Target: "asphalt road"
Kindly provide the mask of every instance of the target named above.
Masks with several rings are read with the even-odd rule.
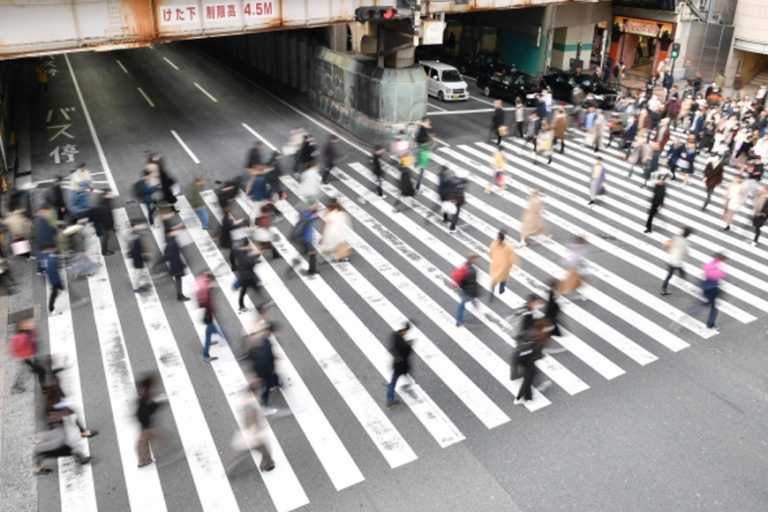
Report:
[[[670,199],[656,226],[656,236],[666,238],[688,223],[699,236],[692,245],[707,256],[718,246],[727,252],[732,271],[717,334],[704,329],[700,319],[679,331],[670,320],[696,300],[677,286],[662,304],[658,274],[666,269],[659,240],[641,234],[650,193],[626,178],[626,169],[614,150],[603,151],[610,170],[607,196],[596,209],[587,209],[587,182],[594,153],[571,140],[565,155],[556,155],[552,167],[533,163],[531,153],[512,140],[505,147],[513,178],[506,194],[485,195],[477,182],[468,186],[467,226],[454,238],[420,206],[436,208],[428,192],[397,214],[373,198],[358,204],[361,188],[371,190],[370,173],[359,173],[357,163],[367,168],[366,144],[343,137],[341,153],[346,155],[331,186],[353,216],[355,230],[369,249],[356,248],[349,266],[381,294],[375,301],[339,267],[322,264],[316,281],[290,278],[285,259],[267,263],[276,273],[267,290],[280,309],[274,315],[282,327],[276,338],[344,449],[325,459],[311,442],[301,415],[311,407],[294,407],[277,394],[271,405],[294,413],[269,421],[308,503],[303,510],[449,510],[528,511],[763,510],[766,502],[766,383],[764,249],[748,247],[738,230],[750,230],[747,214],[725,235],[718,224],[720,202],[700,214],[701,185],[670,185]],[[333,127],[306,110],[302,101],[270,83],[254,84],[185,44],[118,52],[73,54],[68,56],[88,117],[64,57],[56,57],[48,94],[38,94],[33,106],[33,182],[43,184],[70,169],[64,153],[57,165],[51,152],[67,143],[76,145],[75,161],[85,160],[102,188],[114,183],[120,195],[113,206],[131,218],[142,214],[129,195],[150,150],[162,153],[184,191],[195,175],[208,174],[209,184],[242,173],[246,151],[256,138],[243,124],[279,149],[293,126],[305,125],[322,144]],[[88,444],[94,457],[93,492],[99,510],[130,511],[137,484],[131,480],[130,456],[118,441],[131,419],[116,414],[124,409],[107,390],[114,381],[114,353],[105,352],[103,301],[117,312],[126,355],[120,368],[136,378],[148,371],[167,371],[150,336],[158,325],[148,322],[131,289],[121,253],[107,258],[106,275],[112,294],[100,299],[91,295],[106,280],[70,283],[70,295],[96,298],[95,304],[71,311],[87,425],[102,432]],[[162,466],[148,480],[147,494],[158,481],[165,509],[158,500],[152,510],[211,510],[196,470],[216,475],[233,454],[230,441],[237,426],[221,371],[202,362],[197,330],[185,306],[174,301],[173,284],[166,278],[153,282],[167,322],[204,421],[193,426],[203,439],[209,436],[222,461],[197,461],[181,434],[189,427],[182,404],[161,410],[159,421],[168,439],[157,451],[158,463],[184,451],[187,458]],[[493,316],[505,318],[521,297],[560,272],[565,246],[576,232],[592,237],[586,257],[594,264],[586,294],[592,301],[570,303],[563,324],[573,333],[571,350],[552,356],[547,376],[556,383],[543,391],[534,411],[512,404],[506,365],[511,350],[503,332],[493,327]],[[456,301],[444,279],[469,248],[487,247],[496,228],[505,227],[514,241],[518,233],[509,219],[521,219],[527,187],[543,186],[554,242],[519,250],[525,275],[513,277],[506,299],[487,303],[490,312],[467,330],[451,327]],[[414,321],[420,330],[413,372],[416,381],[464,438],[443,447],[405,403],[390,411],[384,408],[385,379],[342,323],[341,312],[317,284],[325,283],[381,343],[388,343],[391,315],[385,303]],[[470,83],[473,99],[458,104],[428,100],[438,144],[429,178],[441,162],[486,180],[490,102]],[[299,494],[277,497],[268,474],[262,479],[255,464],[248,460],[232,479],[209,481],[234,496],[241,510],[288,510],[303,502]],[[59,470],[38,482],[40,511],[58,510],[73,490],[59,481]],[[328,464],[349,459],[365,480],[338,490]],[[197,242],[184,251],[194,275],[208,267],[210,253]],[[230,333],[242,333],[244,319],[224,303],[219,321]],[[333,350],[319,353],[322,339],[307,337],[307,326],[284,290],[318,328]],[[46,292],[43,281],[37,277],[34,296],[42,305]],[[403,464],[391,462],[409,448],[418,458]],[[53,334],[44,318],[40,323],[42,346]],[[444,378],[446,364],[456,365],[462,378]],[[477,390],[478,396],[457,393],[460,381]],[[357,387],[335,376],[347,367]],[[473,397],[485,397],[493,407],[482,412]],[[290,205],[300,203],[288,177]],[[503,420],[488,428],[492,410]],[[284,220],[277,228],[286,235],[291,226]],[[52,136],[67,123],[66,135]],[[78,473],[67,482],[83,483]]]

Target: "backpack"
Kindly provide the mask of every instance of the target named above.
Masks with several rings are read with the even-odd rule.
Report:
[[[204,275],[201,275],[196,278],[197,292],[197,299],[199,307],[203,308],[207,306],[209,302],[210,298],[210,282],[208,277]]]
[[[26,359],[35,355],[36,353],[36,347],[33,339],[29,332],[20,332],[13,335],[10,340],[8,350],[16,359]]]
[[[464,279],[465,279],[469,271],[469,265],[470,264],[466,263],[458,267],[453,270],[450,275],[452,282],[458,287],[462,287]]]
[[[143,180],[139,180],[133,184],[131,190],[133,195],[136,199],[140,201],[143,200],[143,188],[142,186]]]
[[[309,220],[306,215],[302,214],[298,222],[294,226],[291,231],[290,236],[290,240],[295,242],[302,241],[304,233],[306,229],[309,224]]]

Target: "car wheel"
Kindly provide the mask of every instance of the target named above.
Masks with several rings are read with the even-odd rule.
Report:
[[[444,95],[443,91],[439,91],[437,94],[437,97],[439,101],[443,102],[444,100]]]
[[[490,91],[489,87],[486,86],[483,90],[483,94],[487,97],[491,96],[490,95]]]

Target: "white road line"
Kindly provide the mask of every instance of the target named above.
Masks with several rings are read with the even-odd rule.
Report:
[[[446,111],[447,109],[438,106],[433,104],[430,102],[428,102],[428,106],[439,110],[442,111]]]
[[[207,96],[214,102],[218,102],[219,101],[215,98],[208,92],[202,87],[197,83],[195,81],[194,85],[202,92]]]
[[[415,326],[412,334],[417,341],[412,347],[422,360],[443,382],[478,418],[486,427],[490,429],[510,421],[509,417],[428,338]],[[386,259],[377,252],[354,232],[350,234],[349,242],[356,252],[370,263],[384,277],[431,320],[451,337],[456,336],[455,331],[452,327],[455,321]],[[406,319],[388,300],[377,302],[377,311],[384,315],[389,324],[394,326]],[[291,190],[302,198],[306,198],[294,180],[286,176],[280,179]],[[352,203],[344,198],[345,208],[356,220],[360,221],[359,210],[350,210]],[[364,285],[359,291],[372,299],[382,295],[374,290],[367,289]],[[547,399],[538,393],[536,409],[549,404]],[[364,220],[373,221],[366,213]],[[528,404],[530,409],[534,404]]]
[[[76,342],[74,334],[69,292],[70,288],[66,284],[66,272],[62,272],[62,283],[67,290],[59,294],[55,307],[62,314],[48,318],[49,348],[55,367],[65,368],[57,375],[62,390],[73,402],[70,406],[76,413],[81,424],[87,428],[86,416],[84,411]],[[90,464],[82,466],[73,458],[58,458],[61,512],[86,512],[98,510],[95,493],[92,467]],[[90,455],[88,439],[82,438],[78,431],[76,436],[69,436],[72,447],[86,456]],[[48,300],[50,298],[50,287],[46,287]]]
[[[70,120],[70,117],[64,108],[60,108],[59,110],[63,117],[68,121]]]
[[[164,60],[169,64],[176,70],[179,70],[179,68],[172,62],[166,57],[163,57]]]
[[[454,115],[472,114],[483,113],[490,113],[494,112],[494,108],[483,108],[479,109],[453,110],[441,112],[431,112],[427,115],[431,116]]]
[[[669,256],[657,246],[652,246],[628,234],[590,216],[584,216],[582,212],[558,202],[552,204],[574,218],[578,218],[603,231],[666,262]],[[757,296],[741,288],[724,281],[720,284],[724,292],[764,311],[768,311],[768,302]],[[757,318],[721,299],[717,302],[721,311],[743,322],[751,322]],[[699,287],[675,277],[670,283],[699,298],[702,297]],[[635,264],[640,268],[662,278],[666,276],[666,272],[655,267],[648,266],[645,260],[635,260]],[[623,216],[615,216],[611,219],[635,231],[639,228],[637,223]],[[561,176],[558,182],[582,193],[586,187]],[[690,246],[688,254],[703,262],[711,261],[711,255],[700,252]],[[548,189],[581,204],[584,200],[558,187]],[[751,283],[756,278],[737,269],[728,268],[732,275]],[[685,271],[699,277],[703,275],[701,269],[685,263]],[[587,233],[585,236],[596,246],[608,243]],[[663,243],[668,237],[654,231],[649,237]],[[624,251],[609,243],[610,252],[620,256]],[[579,174],[562,167],[562,174],[580,178]],[[527,166],[529,170],[537,173],[541,171],[534,166]],[[529,180],[539,186],[539,182],[530,176]],[[524,173],[516,173],[518,177],[529,176]],[[711,244],[712,250],[718,250],[718,246]],[[642,212],[635,215],[640,218],[645,216]],[[632,263],[630,256],[625,260]],[[477,144],[489,148],[486,144]]]
[[[132,510],[150,510],[163,512],[167,510],[156,464],[139,469],[136,448],[140,432],[139,424],[133,420],[138,399],[135,382],[109,277],[101,251],[99,239],[95,236],[89,236],[87,242],[88,254],[99,266],[96,274],[88,278],[88,282],[106,381],[106,388],[109,395],[129,502]]]
[[[118,196],[119,192],[113,177],[108,163],[91,118],[83,97],[82,93],[79,87],[77,79],[67,54],[63,54],[67,63],[82,109],[98,154],[103,171],[105,172],[109,181],[111,190],[113,195]]]
[[[120,60],[116,60],[116,61],[125,74],[129,74],[127,69],[125,67],[121,62]]]
[[[675,335],[670,333],[618,301],[590,286],[588,293],[592,295],[591,299],[608,311],[644,332],[648,334],[660,343],[675,351],[683,349],[689,345]],[[563,270],[557,265],[527,248],[519,253],[556,278],[562,278]],[[506,225],[519,232],[520,222],[514,219],[482,201],[482,210],[500,220]],[[523,208],[527,207],[526,201],[506,191],[502,191],[499,195],[503,198],[518,205]],[[470,173],[468,178],[483,187],[487,184],[487,180]]]
[[[187,153],[193,161],[195,163],[200,165],[200,161],[187,145],[180,137],[175,130],[170,130],[170,132],[177,141],[181,146]]]
[[[561,308],[563,312],[593,332],[639,364],[644,365],[657,360],[656,356],[639,346],[624,335],[564,297],[561,297],[562,303]],[[622,369],[574,335],[560,326],[563,335],[557,341],[585,363],[607,379],[611,379],[625,373]],[[548,296],[549,287],[521,268],[516,268],[513,272],[513,278],[542,297]],[[478,229],[492,239],[496,237],[498,228],[483,221],[464,209],[462,213],[464,218],[474,229]],[[489,261],[487,246],[461,232],[457,232],[454,237],[479,254],[484,260]],[[431,218],[434,225],[444,228],[441,218],[437,217],[433,212],[413,199],[408,205],[426,218]],[[518,308],[525,300],[516,295],[508,288],[506,293],[497,297],[511,308]],[[434,191],[423,189],[422,196],[437,204],[443,203]],[[425,173],[425,179],[436,184],[439,179],[431,173]],[[389,174],[394,175],[389,165],[384,168]],[[539,262],[534,258],[534,264]]]
[[[449,144],[436,137],[433,136],[432,139],[441,144],[445,146],[449,146]]]
[[[327,284],[323,282],[322,287],[328,290],[318,290],[315,294],[325,307],[342,326],[356,345],[366,356],[387,382],[391,379],[392,373],[391,361],[392,357],[385,347]],[[399,379],[396,389],[399,396],[439,444],[443,448],[464,440],[464,436],[443,411],[432,400],[414,379]],[[337,262],[327,259],[330,266],[386,321],[395,332],[407,319],[351,265]],[[304,264],[294,247],[288,243],[279,231],[275,230],[279,237],[274,243],[286,261],[292,261],[297,258]],[[277,203],[277,207],[292,226],[298,222],[299,213],[286,201],[282,200]],[[335,295],[332,303],[326,302],[325,296]],[[416,338],[416,344],[422,343],[421,338]],[[319,237],[320,233],[314,230],[315,236]],[[310,286],[311,291],[315,291],[314,287]]]
[[[150,106],[150,107],[154,108],[155,106],[148,96],[143,90],[141,87],[138,87],[137,89],[147,102]]]
[[[470,99],[472,99],[479,102],[493,106],[494,106],[494,103],[486,100],[481,99],[475,96],[470,95]]]
[[[270,265],[264,264],[259,267],[259,273],[266,289],[304,344],[390,466],[394,468],[416,460],[417,456],[386,415],[379,404],[384,404],[384,400],[375,401],[298,301]],[[330,288],[321,280],[304,279],[305,284],[316,294],[323,296],[322,304],[330,311],[344,303],[339,298],[322,292],[331,292]],[[248,212],[248,205],[243,198],[239,198],[238,203]],[[341,313],[342,309],[336,309],[334,313]]]
[[[364,481],[363,475],[315,400],[307,386],[277,341],[273,339],[273,349],[277,358],[278,372],[286,382],[292,382],[290,387],[280,389],[304,434],[337,491]],[[203,231],[186,198],[180,197],[178,204],[187,227],[208,266],[212,269],[226,299],[233,310],[238,310],[238,294],[230,289],[236,279],[227,262],[218,249],[207,231]],[[296,509],[309,501],[273,434],[269,446],[276,446],[280,451],[272,457],[279,455],[283,467],[262,475],[277,509],[281,511]],[[218,201],[213,190],[200,193],[217,218],[221,220],[221,211],[218,207]],[[250,333],[250,319],[244,315],[238,315],[243,329]],[[221,357],[221,346],[215,352]],[[250,298],[245,299],[253,306]]]
[[[156,289],[152,287],[146,292],[135,296],[162,381],[191,473],[203,510],[207,511],[224,510],[238,511],[239,507],[226,474],[215,443],[190,378],[190,373],[183,360]],[[125,208],[113,210],[116,227],[121,234],[130,232],[130,222]],[[126,269],[132,269],[132,260],[127,254],[130,249],[128,242],[123,236],[117,236]],[[138,283],[133,283],[133,288],[138,287]],[[200,367],[205,364],[200,360]]]
[[[241,123],[244,128],[246,129],[258,139],[264,143],[267,147],[276,152],[277,148],[259,134],[252,128],[248,125],[245,123]]]
[[[53,110],[52,109],[49,109],[46,119],[46,125],[48,122],[49,124],[52,118],[53,112]]]
[[[455,267],[459,266],[466,262],[466,256],[454,251],[415,222],[402,215],[393,212],[386,202],[377,197],[372,197],[370,203],[382,212]],[[588,385],[554,359],[547,355],[535,362],[538,367],[562,388],[572,395],[588,389]],[[491,309],[478,300],[477,307],[480,314],[476,314],[477,318],[509,345],[515,347],[516,343],[507,322]],[[419,255],[419,259],[415,257],[416,252],[400,241],[403,245],[399,252],[405,254],[405,250],[411,252],[405,259],[418,268],[458,302],[459,298],[451,284],[447,284],[446,276]],[[368,192],[365,188],[356,181],[348,179],[344,183],[362,196]],[[367,174],[367,169],[356,163],[351,163],[350,167],[356,168],[358,173]],[[477,277],[490,283],[490,277],[478,268]],[[396,193],[396,189],[389,192]],[[417,265],[422,262],[427,264]],[[489,357],[487,361],[492,362]],[[485,345],[480,344],[486,349]]]
[[[759,250],[739,239],[728,236],[721,231],[698,225],[689,238],[692,242],[707,248],[714,252],[725,252],[729,259],[740,262],[748,267],[768,274],[768,265],[763,264],[761,259],[751,258],[733,250],[726,251],[723,247],[704,238],[699,233],[707,234],[719,240],[734,244],[739,249],[761,256],[765,251]],[[642,220],[647,218],[647,207],[649,203],[621,190],[617,187],[613,187],[610,197],[604,196],[599,200],[605,204],[612,206]],[[726,265],[726,270],[729,274],[742,280],[751,286],[763,289],[768,288],[768,281],[760,279],[732,266]],[[588,177],[559,164],[554,163],[549,167],[554,167],[564,174],[571,175],[585,182],[581,186],[562,177],[561,182],[585,194],[588,187]],[[661,215],[679,222],[683,225],[690,225],[690,219],[669,209],[664,209]],[[681,228],[657,217],[654,221],[654,226],[659,228],[666,229],[672,233],[678,233]],[[644,210],[637,211],[626,203],[636,203]],[[635,223],[635,229],[639,229],[641,225]],[[694,255],[693,250],[689,247],[689,254]],[[614,198],[619,197],[626,201],[619,201]],[[508,147],[515,147],[505,143],[501,143]],[[712,259],[710,254],[705,261]],[[731,227],[734,231],[739,228]],[[515,158],[510,154],[506,156]]]

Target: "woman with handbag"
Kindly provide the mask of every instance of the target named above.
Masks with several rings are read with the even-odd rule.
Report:
[[[590,200],[588,204],[590,206],[594,205],[598,195],[602,195],[605,189],[606,171],[601,158],[599,156],[593,166],[590,181]]]
[[[537,154],[547,158],[547,165],[551,164],[553,151],[554,131],[549,125],[547,120],[543,118],[541,129],[537,137],[538,141],[536,146],[537,150]]]
[[[548,234],[548,224],[542,215],[545,205],[540,197],[540,189],[536,188],[531,191],[531,194],[528,198],[528,205],[521,222],[520,234],[521,238],[520,243],[520,247],[527,247],[526,241],[528,237],[543,235]]]
[[[351,231],[351,220],[348,213],[344,211],[340,204],[335,201],[328,206],[328,211],[325,217],[325,222],[322,234],[321,247],[321,252],[325,254],[333,253],[336,260],[340,262],[345,262],[349,261],[350,247],[348,243],[349,235]]]
[[[566,270],[566,275],[559,285],[559,290],[560,295],[565,296],[574,293],[582,286],[583,282],[581,271],[584,267],[584,258],[586,250],[584,237],[576,236],[573,242],[570,246],[571,253],[569,257],[564,260],[563,265]],[[573,298],[579,300],[587,300],[583,294],[579,294]]]
[[[502,192],[505,188],[505,169],[506,161],[503,152],[499,148],[494,153],[491,165],[491,169],[494,175],[490,178],[486,188],[483,193],[490,194],[493,186],[496,185]]]

